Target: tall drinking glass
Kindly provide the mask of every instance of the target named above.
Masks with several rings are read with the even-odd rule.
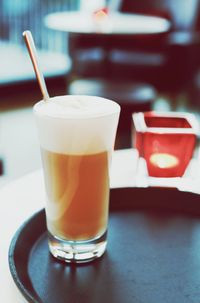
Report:
[[[90,261],[101,256],[106,249],[109,200],[109,167],[114,144],[120,111],[120,106],[113,101],[98,97],[92,96],[72,96],[68,95],[51,98],[49,101],[40,101],[34,107],[34,113],[38,130],[42,159],[47,199],[45,208],[46,212],[49,246],[50,251],[54,257],[61,259],[67,262],[76,262],[78,263]]]

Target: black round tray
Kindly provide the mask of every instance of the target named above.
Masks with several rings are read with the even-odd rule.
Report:
[[[103,257],[93,262],[82,265],[66,264],[53,258],[48,251],[45,217],[45,213],[43,209],[25,222],[15,235],[10,245],[9,256],[10,271],[16,284],[26,299],[30,302],[57,303],[100,303],[104,302],[115,303],[181,303],[200,302],[200,195],[179,191],[175,189],[153,188],[123,188],[111,190],[109,227],[108,238],[108,247]]]

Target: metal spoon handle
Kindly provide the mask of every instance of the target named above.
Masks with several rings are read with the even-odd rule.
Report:
[[[49,96],[44,78],[44,77],[39,65],[38,60],[37,54],[34,42],[32,35],[30,31],[24,31],[23,34],[24,39],[30,56],[38,82],[43,96],[43,98],[46,102],[47,101],[49,100]]]

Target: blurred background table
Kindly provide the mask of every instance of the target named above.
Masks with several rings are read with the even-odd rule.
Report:
[[[106,14],[105,12],[101,11],[91,14],[78,11],[74,12],[59,12],[50,14],[45,17],[45,22],[46,26],[54,30],[62,31],[70,33],[84,33],[82,34],[90,33],[115,35],[122,34],[152,34],[165,32],[170,29],[170,22],[164,18],[152,16],[147,16],[140,14],[126,14],[118,12],[113,12]]]

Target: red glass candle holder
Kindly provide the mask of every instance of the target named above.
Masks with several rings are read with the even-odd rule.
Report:
[[[189,113],[169,112],[164,113],[160,112],[147,112],[143,113],[133,113],[134,133],[134,147],[138,150],[139,156],[144,158],[146,160],[147,168],[149,176],[156,177],[181,177],[184,173],[193,155],[195,147],[198,128],[198,123],[194,115]]]

